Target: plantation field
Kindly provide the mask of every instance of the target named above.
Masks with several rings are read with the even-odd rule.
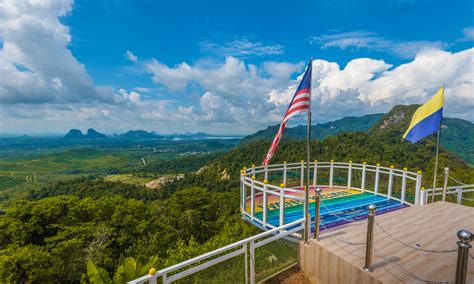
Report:
[[[225,150],[233,146],[236,142],[228,141],[184,141],[170,142],[130,141],[126,143],[119,141],[115,146],[111,141],[106,145],[64,145],[55,140],[39,140],[38,145],[33,141],[24,142],[23,139],[13,142],[9,140],[0,147],[0,208],[5,206],[5,202],[26,197],[30,191],[40,189],[50,183],[58,181],[62,181],[86,176],[103,177],[110,181],[119,181],[136,185],[144,185],[148,182],[164,176],[160,171],[162,164],[167,166],[167,175],[171,164],[174,159],[185,160],[197,155],[203,155],[207,153]]]

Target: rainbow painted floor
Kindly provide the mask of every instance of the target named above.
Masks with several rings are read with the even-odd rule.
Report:
[[[323,188],[321,212],[321,223],[320,230],[325,230],[367,218],[367,207],[371,204],[376,204],[377,208],[377,215],[386,213],[404,208],[409,206],[398,201],[389,199],[385,197],[363,192],[356,190],[339,190]],[[285,205],[284,222],[286,224],[303,218],[303,202],[298,200],[285,199]],[[279,227],[279,211],[280,205],[278,196],[269,194],[267,200],[267,222],[275,227]],[[263,194],[257,194],[255,200],[255,216],[261,220],[263,213]],[[314,190],[310,190],[310,205],[309,210],[313,220],[315,212]],[[250,213],[250,198],[246,203],[246,211]],[[300,198],[304,196],[304,192],[301,190]]]

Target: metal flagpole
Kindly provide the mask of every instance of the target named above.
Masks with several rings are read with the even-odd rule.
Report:
[[[435,194],[434,195],[435,191],[437,178],[438,162],[439,154],[439,149],[440,133],[441,125],[440,128],[437,133],[437,137],[436,152],[435,166],[434,170],[433,187],[433,191],[431,203],[433,203],[434,202]]]
[[[305,243],[307,243],[309,239],[309,237],[311,230],[311,220],[309,212],[309,195],[310,173],[310,148],[311,126],[311,97],[310,95],[308,114],[307,119],[308,117],[307,126],[307,150],[306,169],[306,173],[305,196],[305,206],[304,210],[305,214]],[[310,67],[308,68],[312,68],[312,64],[310,63]],[[312,61],[312,57],[310,61],[311,63]],[[311,89],[311,85],[310,83],[310,87]]]

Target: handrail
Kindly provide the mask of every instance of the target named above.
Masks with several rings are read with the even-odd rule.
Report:
[[[131,281],[127,283],[137,284],[146,282],[155,283],[157,278],[162,277],[163,279],[163,283],[167,283],[169,281],[174,281],[226,260],[238,255],[246,253],[247,245],[251,244],[255,248],[259,247],[273,241],[286,237],[299,231],[303,228],[304,219],[301,219],[272,229],[236,242],[204,254],[195,257],[190,259],[168,267],[158,271],[152,275],[146,275]],[[168,277],[169,274],[193,264],[203,261],[211,257],[216,256],[237,248],[242,246],[242,248],[238,250],[229,252],[217,258],[208,261],[199,265],[191,268]],[[270,238],[259,241],[257,240],[271,235],[275,235]]]

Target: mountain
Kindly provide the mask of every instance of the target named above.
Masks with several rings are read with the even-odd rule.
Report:
[[[64,137],[64,139],[80,139],[84,138],[84,136],[80,130],[76,129],[71,129]]]
[[[107,138],[107,136],[91,128],[90,127],[87,131],[86,135],[82,133],[81,130],[75,129],[71,129],[64,137],[64,139],[102,139]]]
[[[150,132],[143,130],[129,130],[129,131],[118,136],[121,138],[134,139],[149,139],[157,138],[161,137],[154,132]]]
[[[312,126],[312,139],[323,140],[330,136],[334,136],[341,132],[366,132],[372,135],[377,135],[382,136],[394,142],[400,143],[402,135],[407,128],[415,111],[421,105],[396,105],[386,114],[375,114],[358,117],[347,117],[331,122]],[[441,146],[454,153],[466,161],[469,165],[474,165],[474,123],[461,119],[444,117],[442,124],[442,128],[440,138]],[[258,131],[251,135],[244,137],[243,143],[255,140],[272,140],[279,126],[271,126],[266,129]],[[282,140],[294,139],[298,140],[302,140],[306,139],[306,125],[301,125],[291,128],[286,128],[285,133]],[[433,140],[433,135],[431,138],[426,138]]]
[[[87,131],[86,138],[93,139],[100,139],[107,138],[107,136],[103,134],[98,132],[95,130],[91,128],[90,127]]]
[[[341,119],[325,123],[313,125],[311,129],[313,139],[322,140],[329,136],[336,135],[340,132],[345,132],[366,131],[376,123],[377,123],[384,114],[371,114],[359,117],[345,117]],[[258,131],[251,135],[244,137],[242,141],[245,143],[253,140],[262,139],[272,139],[277,131],[279,126],[271,126],[266,129]],[[297,139],[301,140],[306,139],[306,135],[307,127],[304,125],[300,125],[292,128],[286,128],[283,139]]]
[[[440,140],[440,145],[463,159],[470,165],[474,165],[474,123],[461,119],[444,117],[442,121]],[[390,139],[395,142],[400,141],[411,120],[411,117],[419,106],[420,105],[396,105],[392,110],[369,129],[369,133],[373,135],[383,135],[386,139]],[[435,143],[435,134],[424,140],[429,140]]]

